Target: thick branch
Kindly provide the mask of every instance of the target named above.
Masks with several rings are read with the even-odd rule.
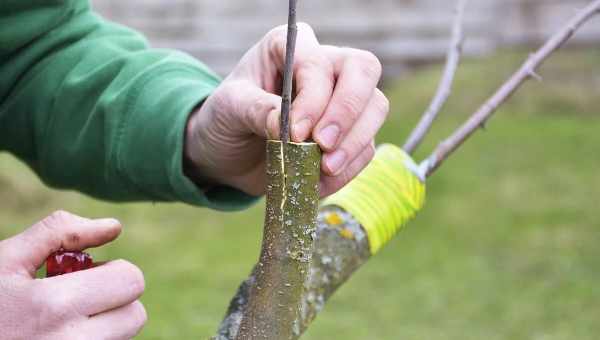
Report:
[[[293,80],[293,64],[297,33],[296,14],[296,10],[297,0],[290,0],[289,5],[288,26],[286,48],[285,64],[284,68],[281,112],[280,123],[280,140],[285,143],[289,141],[289,115],[291,107]]]
[[[501,86],[494,95],[490,98],[457,130],[447,139],[441,143],[432,154],[422,165],[423,171],[429,176],[456,150],[477,130],[484,125],[487,121],[505,101],[509,99],[520,87],[524,82],[530,78],[539,78],[536,73],[536,69],[540,67],[547,58],[566,43],[583,24],[600,11],[600,0],[595,0],[588,5],[547,41],[536,53],[532,54],[516,73],[511,76],[508,81]]]
[[[296,339],[299,333],[299,319],[303,302],[303,296],[313,253],[313,242],[316,231],[316,218],[318,206],[321,150],[315,143],[289,143],[284,147],[287,153],[283,154],[284,144],[278,141],[267,141],[267,197],[264,232],[260,258],[250,278],[245,285],[245,296],[238,296],[229,312],[237,310],[237,314],[228,321],[237,321],[237,331],[231,323],[220,335],[230,339],[242,340],[263,339]],[[228,338],[226,334],[236,333],[235,337]]]
[[[407,153],[412,154],[420,144],[430,129],[434,120],[435,120],[450,95],[454,77],[460,61],[464,39],[463,24],[464,11],[468,0],[458,0],[455,19],[453,25],[451,42],[448,50],[446,63],[442,78],[439,84],[435,95],[427,110],[423,114],[421,119],[404,144],[403,148]]]
[[[326,302],[336,290],[348,280],[356,270],[362,266],[371,256],[365,230],[350,214],[337,207],[331,206],[320,207],[318,217],[313,256],[301,301],[300,313],[296,323],[297,327],[292,339],[298,339],[306,330],[317,315],[324,307]],[[252,295],[252,287],[257,287],[256,274],[261,265],[257,265],[248,279],[242,283],[232,301],[225,317],[214,340],[230,340],[237,339],[240,329],[241,317],[248,309],[248,305]]]

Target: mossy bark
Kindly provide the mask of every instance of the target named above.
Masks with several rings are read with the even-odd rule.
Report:
[[[295,339],[301,328],[299,321],[303,304],[303,298],[313,252],[313,242],[316,231],[316,219],[319,196],[320,150],[315,143],[282,143],[278,141],[268,141],[267,146],[267,198],[263,241],[259,261],[255,267],[250,279],[246,281],[241,289],[242,293],[230,308],[235,310],[237,305],[239,328],[237,334],[230,334],[232,339]]]

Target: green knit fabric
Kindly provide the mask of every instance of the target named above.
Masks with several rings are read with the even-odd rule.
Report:
[[[218,186],[206,191],[200,189],[183,174],[183,158],[184,130],[189,113],[218,86],[220,79],[204,65],[188,55],[175,51],[149,48],[143,36],[129,29],[107,21],[93,13],[88,2],[80,0],[5,0],[0,5],[0,141],[0,150],[9,151],[27,163],[48,185],[58,188],[75,189],[99,198],[116,201],[179,201],[221,210],[236,210],[246,207],[257,199],[229,187]]]

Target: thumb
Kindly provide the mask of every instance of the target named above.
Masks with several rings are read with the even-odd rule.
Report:
[[[268,139],[279,139],[279,134],[281,97],[277,95],[267,92],[250,82],[242,81],[236,83],[234,86],[228,87],[228,91],[232,91],[227,96],[232,104],[233,114],[238,119],[243,129],[256,135]]]
[[[120,222],[114,219],[99,219],[93,220],[84,218],[62,211],[57,211],[18,235],[0,243],[0,266],[19,269],[24,269],[33,277],[36,271],[44,262],[50,254],[62,248],[73,251],[81,250],[91,247],[99,246],[113,240],[120,234],[121,226]]]

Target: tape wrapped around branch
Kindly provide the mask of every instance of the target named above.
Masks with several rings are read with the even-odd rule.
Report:
[[[338,192],[325,200],[322,204],[339,206],[354,216],[357,221],[361,223],[367,234],[371,254],[375,254],[409,221],[414,217],[424,204],[426,191],[424,178],[420,173],[417,165],[411,157],[398,147],[390,144],[385,144],[378,147],[375,157],[367,167],[353,181]]]

